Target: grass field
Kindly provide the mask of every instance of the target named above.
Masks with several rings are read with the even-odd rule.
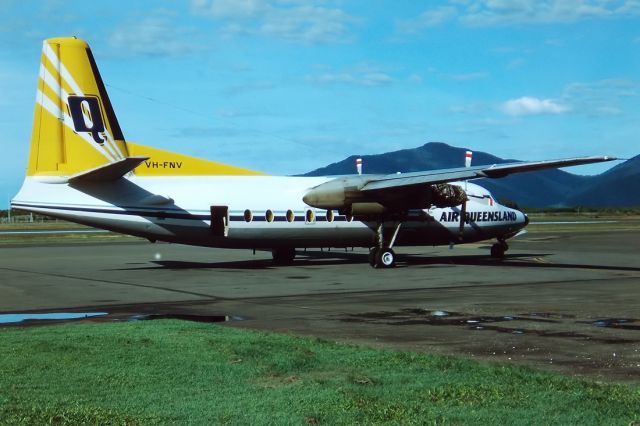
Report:
[[[316,339],[241,330],[217,325],[165,320],[159,321],[112,323],[81,323],[39,327],[0,329],[0,424],[382,424],[608,424],[627,425],[640,419],[640,389],[636,387],[595,383],[512,366],[487,364],[448,357],[346,346]]]

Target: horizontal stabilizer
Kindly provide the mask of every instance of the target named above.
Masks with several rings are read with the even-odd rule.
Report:
[[[88,170],[77,174],[69,178],[68,183],[105,181],[112,181],[121,177],[130,172],[144,161],[149,159],[149,157],[141,156],[134,157],[129,157]]]

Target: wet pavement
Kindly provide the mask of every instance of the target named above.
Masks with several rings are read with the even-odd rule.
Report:
[[[52,312],[50,313],[24,313],[0,314],[0,326],[10,324],[18,324],[23,325],[27,322],[47,322],[54,321],[58,322],[65,321],[78,320],[108,315],[104,312]]]
[[[368,267],[366,250],[301,253],[294,267],[271,267],[269,253],[211,249],[144,243],[0,248],[0,313],[73,312],[105,312],[109,315],[83,321],[123,321],[139,319],[174,318],[321,337],[329,340],[408,350],[460,355],[472,358],[525,365],[603,380],[640,382],[640,232],[619,232],[532,233],[512,242],[506,261],[500,262],[487,257],[489,243],[449,248],[413,247],[397,249],[401,257],[395,270],[374,270]]]

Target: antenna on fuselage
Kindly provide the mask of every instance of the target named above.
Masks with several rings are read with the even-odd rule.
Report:
[[[362,158],[357,158],[356,161],[356,165],[357,173],[358,175],[362,175],[362,170],[363,162]]]
[[[465,168],[467,168],[471,167],[472,161],[473,152],[468,150],[465,153]],[[467,189],[467,180],[465,180],[465,193]]]
[[[473,153],[472,151],[466,151],[465,154],[465,167],[468,168],[471,166]]]

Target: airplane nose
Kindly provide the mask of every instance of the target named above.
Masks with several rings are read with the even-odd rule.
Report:
[[[524,226],[526,227],[529,223],[530,222],[529,218],[527,214],[523,213],[524,219]]]

